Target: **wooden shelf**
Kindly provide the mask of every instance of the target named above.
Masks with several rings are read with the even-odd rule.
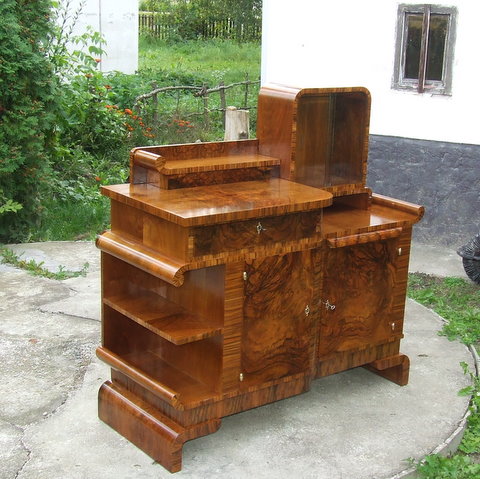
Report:
[[[369,209],[360,209],[344,205],[334,205],[323,210],[323,227],[322,232],[326,237],[352,235],[382,230],[389,228],[410,227],[419,220],[419,214],[407,211],[397,208],[393,204],[388,206],[374,203]]]
[[[213,325],[201,316],[189,313],[178,305],[154,293],[144,291],[140,297],[116,296],[104,297],[103,303],[161,337],[176,345],[180,345],[201,340],[222,333],[222,328],[217,325]]]
[[[167,160],[163,165],[160,171],[165,175],[175,175],[215,171],[241,169],[242,168],[266,168],[280,165],[280,159],[256,154],[240,154],[242,155],[221,156],[209,158],[196,158],[185,160]]]
[[[105,347],[98,347],[97,356],[112,367],[163,399],[177,409],[182,410],[186,407],[191,408],[212,400],[216,398],[218,394],[210,388],[184,372],[176,368],[161,358],[155,350],[145,350],[119,355]]]

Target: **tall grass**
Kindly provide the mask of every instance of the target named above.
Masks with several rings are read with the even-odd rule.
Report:
[[[109,200],[99,195],[98,200],[94,202],[70,201],[48,201],[45,206],[46,211],[42,222],[38,229],[31,233],[31,241],[58,241],[81,240],[93,240],[95,236],[108,228],[110,220]]]
[[[146,72],[156,73],[160,71],[173,73],[200,84],[204,82],[209,83],[211,87],[223,81],[227,84],[244,80],[246,73],[252,81],[260,77],[260,43],[238,43],[232,40],[222,40],[218,39],[172,43],[147,37],[141,37],[139,43],[139,70],[144,76]]]

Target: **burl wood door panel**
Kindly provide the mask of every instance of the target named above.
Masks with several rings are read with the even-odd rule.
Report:
[[[325,263],[323,289],[319,303],[320,311],[319,345],[318,352],[320,359],[325,358],[335,353],[351,350],[356,350],[384,342],[399,332],[392,330],[392,308],[396,278],[397,238],[346,247],[327,249],[323,257]]]
[[[242,355],[242,373],[246,384],[260,383],[305,371],[310,367],[312,356],[312,314],[311,309],[312,289],[311,257],[309,252],[297,252],[284,255],[252,260],[246,263],[246,269]]]

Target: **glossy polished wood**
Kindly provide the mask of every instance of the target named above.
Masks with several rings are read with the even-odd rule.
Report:
[[[268,84],[261,88],[259,96],[257,135],[259,142],[259,152],[264,155],[281,158],[281,177],[320,188],[327,188],[336,196],[360,192],[365,186],[368,151],[368,141],[371,94],[364,88],[310,88],[306,89],[287,87],[282,85]]]
[[[275,166],[247,167],[235,169],[209,171],[170,175],[166,175],[159,179],[159,187],[166,189],[170,189],[189,188],[199,186],[222,184],[243,181],[264,181],[270,178],[279,178],[279,168],[276,164]]]
[[[302,89],[267,84],[259,93],[258,139],[138,148],[131,151],[130,184],[104,187],[101,192],[111,199],[111,229],[96,240],[102,256],[102,343],[96,354],[111,367],[111,378],[99,390],[99,417],[173,473],[180,469],[184,442],[218,430],[222,417],[308,391],[312,380],[360,366],[402,386],[408,382],[409,359],[400,352],[405,304],[412,226],[423,217],[423,207],[372,193],[365,185],[370,97],[364,88]]]
[[[320,301],[321,316],[320,323],[320,337],[318,354],[320,359],[327,359],[329,355],[345,351],[362,349],[394,339],[400,339],[403,335],[396,327],[391,313],[392,309],[393,290],[395,286],[395,262],[397,255],[396,241],[394,240],[359,243],[326,251],[324,259],[324,280],[322,297]]]
[[[281,179],[272,179],[265,182],[261,181],[243,182],[175,190],[160,190],[149,185],[118,185],[102,187],[102,193],[110,198],[182,226],[192,226],[213,224],[266,216],[282,215],[295,212],[313,210],[330,205],[332,201],[332,195],[325,191]]]
[[[121,434],[144,451],[171,472],[178,472],[182,465],[182,449],[184,442],[189,440],[216,432],[219,428],[221,423],[220,419],[215,419],[203,422],[190,427],[183,427],[158,411],[149,404],[141,400],[138,396],[133,394],[108,380],[102,386],[99,392],[99,418],[113,427]]]
[[[206,185],[265,179],[272,177],[278,177],[278,166],[280,162],[277,158],[258,155],[258,140],[241,140],[231,141],[177,145],[170,145],[133,149],[130,156],[130,176],[132,184],[150,184],[163,189],[173,189]]]
[[[309,314],[313,298],[313,290],[311,268],[311,257],[309,252],[298,252],[285,255],[266,258],[247,262],[245,266],[246,277],[245,284],[244,315],[242,347],[242,369],[245,385],[258,384],[308,371],[310,367],[313,339],[313,314]]]
[[[223,251],[236,250],[247,248],[256,248],[275,243],[300,240],[314,236],[321,226],[321,215],[310,212],[303,212],[279,216],[268,217],[232,223],[228,223],[200,228],[196,229],[194,254],[199,256],[219,253]]]

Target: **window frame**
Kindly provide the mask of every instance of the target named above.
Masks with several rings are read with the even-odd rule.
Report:
[[[456,33],[456,25],[457,11],[456,7],[450,7],[428,4],[400,4],[398,7],[397,18],[396,45],[394,71],[394,76],[392,88],[400,90],[416,91],[418,93],[427,93],[447,95],[451,95],[452,85],[452,71],[454,48]],[[443,61],[442,80],[429,80],[425,79],[427,59],[426,53],[428,46],[428,32],[430,17],[433,14],[439,14],[448,15],[448,24]],[[420,54],[419,77],[415,79],[405,78],[404,74],[408,23],[406,22],[407,14],[423,14],[422,43]]]

